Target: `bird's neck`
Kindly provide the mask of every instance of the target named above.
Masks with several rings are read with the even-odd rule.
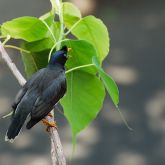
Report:
[[[49,63],[48,66],[49,69],[56,69],[54,70],[58,69],[62,69],[65,70],[65,69],[64,65],[63,65],[59,63],[53,64]]]

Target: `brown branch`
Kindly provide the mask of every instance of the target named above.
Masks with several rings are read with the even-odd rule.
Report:
[[[51,150],[51,154],[54,155],[56,154],[57,162],[58,160],[59,165],[66,165],[66,162],[63,150],[64,149],[60,146],[62,146],[57,130],[55,127],[50,127],[49,131],[50,131],[51,142],[52,142],[51,144],[55,146],[52,146],[52,149],[56,148],[55,149],[57,150]],[[50,115],[45,118],[51,123],[54,122],[54,117],[50,117]],[[54,116],[54,114],[52,111],[52,115]],[[53,165],[55,165],[54,163]]]
[[[24,78],[17,68],[16,66],[12,61],[8,54],[4,48],[4,47],[1,41],[0,42],[0,51],[2,55],[2,57],[7,64],[13,74],[18,81],[21,86],[23,86],[26,82],[25,78]]]
[[[51,146],[51,153],[52,165],[58,165],[56,164],[62,165],[66,165],[66,162],[62,146],[58,133],[57,129],[52,127],[50,129]],[[16,66],[12,61],[10,57],[4,48],[4,47],[1,41],[0,42],[0,51],[2,55],[2,57],[7,64],[13,74],[18,81],[21,86],[23,86],[26,82],[25,78],[22,75]],[[48,116],[45,118],[49,121],[54,121],[54,114],[52,110],[52,117]]]

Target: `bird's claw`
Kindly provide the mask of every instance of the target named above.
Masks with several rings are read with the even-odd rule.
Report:
[[[50,111],[50,114],[49,112],[47,116],[52,117],[53,117],[52,113]]]
[[[55,121],[54,122],[50,122],[46,119],[42,119],[43,124],[47,126],[47,127],[46,131],[49,132],[50,127],[53,127],[57,129],[57,125]]]

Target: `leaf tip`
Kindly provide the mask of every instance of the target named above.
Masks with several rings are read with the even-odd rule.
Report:
[[[124,116],[120,110],[118,106],[117,107],[117,111],[119,112],[120,116],[122,119],[124,123],[128,129],[129,131],[133,131],[135,130],[131,127],[129,125]]]

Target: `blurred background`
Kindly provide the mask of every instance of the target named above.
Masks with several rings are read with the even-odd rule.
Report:
[[[117,112],[110,101],[109,97],[106,98],[103,109],[94,122],[86,129],[81,133],[78,139],[76,151],[72,160],[67,162],[70,165],[139,165],[165,165],[165,79],[164,75],[165,67],[165,58],[164,54],[165,50],[164,42],[165,30],[165,0],[72,0],[81,10],[84,15],[93,14],[102,19],[109,29],[111,40],[111,47],[110,54],[104,63],[104,68],[117,81],[120,91],[120,107],[130,125],[135,129],[132,133],[126,128]],[[7,127],[11,119],[0,119],[0,165],[51,165],[50,152],[50,141],[43,126],[39,124],[30,131],[24,131],[21,136],[15,143],[11,144],[4,142],[4,138]],[[0,0],[0,23],[16,17],[28,15],[35,16],[39,16],[50,10],[50,5],[49,0]],[[0,56],[0,116],[2,116],[11,110],[10,106],[19,88],[18,83]],[[59,132],[68,161],[72,151],[71,133],[67,122],[61,114],[57,113],[56,117],[59,127]],[[23,72],[23,66],[21,62],[19,52],[7,49],[14,61]]]

